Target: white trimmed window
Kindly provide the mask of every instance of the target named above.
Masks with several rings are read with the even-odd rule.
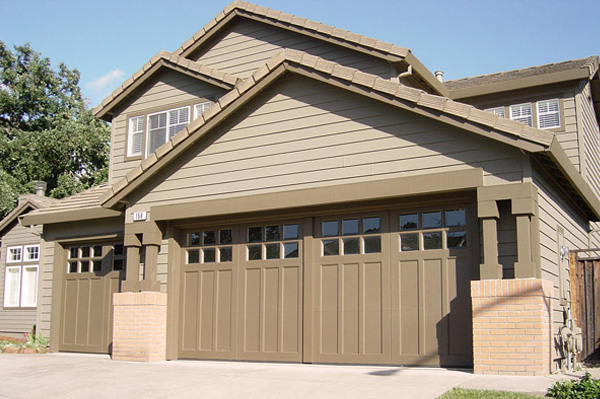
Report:
[[[513,120],[524,123],[530,126],[533,126],[532,103],[524,103],[522,104],[510,105],[510,119]]]
[[[156,149],[165,143],[178,132],[182,130],[189,123],[190,111],[189,106],[158,113],[148,115],[147,149],[146,155],[149,155],[156,151]]]
[[[128,157],[140,156],[142,155],[143,149],[144,117],[144,116],[129,118],[128,146],[127,153]]]
[[[553,99],[551,100],[541,101],[537,102],[537,123],[539,128],[542,129],[555,128],[560,127],[560,122],[559,99]]]
[[[21,266],[13,266],[11,267],[6,267],[5,272],[4,299],[4,307],[19,307],[20,298],[21,276]]]
[[[20,246],[16,247],[7,247],[6,258],[7,263],[10,263],[21,262],[22,258],[22,248],[23,247]]]
[[[198,118],[201,115],[207,110],[209,109],[213,102],[209,101],[205,102],[198,104],[197,103],[194,107],[194,120]]]
[[[492,108],[484,109],[484,111],[491,113],[492,113],[501,117],[505,117],[505,108],[503,107],[494,107],[496,108]]]
[[[27,245],[25,246],[24,247],[24,262],[28,262],[35,261],[39,260],[40,253],[40,249],[39,245]]]
[[[7,263],[18,263],[18,265],[8,265],[5,269],[4,296],[4,307],[12,307],[16,308],[25,307],[37,307],[38,273],[39,268],[37,264],[27,264],[39,261],[40,257],[40,247],[38,243],[34,245],[29,245],[10,247],[7,248]]]

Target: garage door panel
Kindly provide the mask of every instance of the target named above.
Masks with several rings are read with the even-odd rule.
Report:
[[[65,281],[63,298],[64,302],[63,313],[64,317],[62,319],[63,325],[61,329],[62,331],[62,345],[75,345],[76,333],[76,328],[70,328],[70,326],[75,326],[77,322],[78,286],[79,285],[77,280],[69,279]]]
[[[283,267],[282,286],[282,291],[283,301],[282,307],[283,311],[282,316],[282,346],[281,351],[285,353],[290,353],[297,354],[301,352],[300,320],[300,308],[301,304],[300,291],[300,267],[297,266]]]
[[[264,352],[269,353],[279,352],[280,337],[279,330],[279,308],[280,302],[279,298],[280,286],[280,269],[276,268],[264,268],[264,282],[263,284],[264,298],[262,305],[264,309],[263,316],[263,324],[264,332],[262,342]]]
[[[244,352],[254,352],[256,353],[260,351],[261,331],[261,322],[260,318],[261,310],[261,268],[246,269],[244,273],[245,277],[244,282],[245,291],[243,296],[244,302],[243,312],[240,314],[243,319],[243,343],[242,347]]]
[[[182,329],[183,333],[182,342],[182,346],[184,350],[194,350],[198,348],[199,338],[198,336],[199,296],[200,291],[198,289],[200,272],[184,272],[183,283],[183,297],[186,298],[182,306],[182,320],[183,324]]]
[[[444,336],[442,319],[443,315],[442,282],[443,278],[442,263],[441,259],[428,259],[423,261],[423,287],[421,287],[423,294],[423,334],[424,340],[423,355],[427,356],[438,355],[441,348],[438,336]]]
[[[89,312],[87,322],[87,334],[83,333],[81,335],[88,335],[85,344],[100,349],[104,335],[105,313],[105,309],[108,304],[106,302],[108,301],[106,288],[107,280],[99,278],[89,279]]]
[[[394,345],[394,355],[418,355],[420,346],[419,331],[419,322],[420,314],[418,305],[421,288],[419,270],[419,263],[415,260],[409,260],[407,261],[401,261],[394,272],[396,276],[393,280],[395,284],[392,287],[392,291],[397,296],[392,305],[395,310],[393,314],[394,322],[393,330],[395,338],[393,342],[400,345]],[[394,290],[394,286],[400,287],[400,290]]]
[[[75,345],[82,346],[86,346],[88,343],[88,326],[90,315],[90,280],[78,280],[78,285],[76,327]]]
[[[325,354],[337,354],[338,352],[338,265],[322,265],[320,268],[320,298],[318,312],[319,317],[318,330],[318,336],[320,344],[320,353]]]
[[[383,266],[381,262],[364,263],[363,269],[362,288],[361,293],[364,310],[360,328],[361,334],[364,338],[361,353],[372,355],[384,355],[384,350],[383,344],[384,321],[383,308],[384,298],[384,290],[382,278],[383,270]]]
[[[341,354],[356,355],[360,354],[360,335],[359,304],[360,300],[359,296],[360,272],[358,263],[350,263],[341,265],[342,275],[342,291],[339,300],[342,305],[339,313],[341,332],[339,340],[342,346],[341,350]]]
[[[200,274],[200,290],[199,319],[201,328],[199,328],[200,332],[199,336],[200,340],[198,345],[200,350],[211,350],[215,349],[215,325],[214,321],[215,303],[215,288],[216,280],[215,275],[216,273],[213,269],[208,271],[202,271]]]
[[[232,270],[219,270],[217,273],[217,303],[216,326],[215,335],[216,339],[215,350],[229,352],[232,350],[232,333],[233,327],[232,323],[233,311],[233,276],[234,274]]]

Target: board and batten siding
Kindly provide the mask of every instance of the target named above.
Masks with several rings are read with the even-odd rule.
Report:
[[[36,226],[32,229],[20,225],[15,221],[6,229],[6,233],[1,237],[0,266],[0,335],[9,335],[21,337],[23,333],[29,332],[33,325],[37,324],[37,309],[18,309],[4,308],[4,291],[5,281],[6,255],[7,247],[40,244],[40,240],[41,226]],[[40,288],[38,284],[38,305]],[[39,278],[40,268],[38,268],[38,283]],[[43,250],[40,256],[40,260],[43,255]]]
[[[166,110],[185,105],[190,105],[212,99],[217,99],[227,92],[225,90],[177,72],[168,70],[162,73],[153,79],[140,89],[136,97],[121,108],[118,114],[112,121],[112,128],[111,149],[109,171],[109,183],[113,183],[126,175],[126,173],[138,165],[140,160],[126,160],[128,125],[128,117]],[[189,116],[193,118],[193,110]],[[146,120],[144,126],[146,127]]]
[[[39,325],[38,329],[44,336],[52,338],[50,335],[50,329],[53,294],[53,279],[55,267],[61,266],[67,268],[67,264],[61,265],[63,254],[56,252],[57,242],[75,243],[81,242],[82,238],[112,235],[123,235],[124,227],[124,223],[122,218],[114,218],[110,219],[101,219],[95,220],[91,223],[87,221],[59,224],[46,225],[44,229],[44,237],[41,243],[43,249],[40,264],[41,269],[40,272],[41,276],[38,303]],[[120,240],[108,240],[112,243]]]
[[[569,264],[568,258],[560,260],[559,237],[564,236],[563,244],[571,250],[588,248],[588,223],[586,218],[573,210],[573,207],[558,194],[558,189],[538,171],[534,169],[534,176],[533,181],[538,189],[539,216],[540,226],[540,246],[542,279],[553,282],[554,288],[554,294],[552,298],[553,323],[552,333],[556,335],[564,322],[563,308],[560,303],[562,298],[570,299],[570,287]]]
[[[156,176],[153,186],[141,190],[132,196],[128,215],[137,210],[149,210],[150,206],[180,203],[323,186],[335,185],[483,167],[486,185],[522,181],[522,161],[519,150],[410,112],[401,110],[331,86],[300,77],[292,77],[270,89],[210,133]]]
[[[191,54],[189,58],[207,66],[211,67],[241,78],[247,77],[264,64],[278,52],[285,48],[299,50],[347,66],[388,79],[392,78],[392,67],[387,61],[334,44],[263,23],[249,20],[242,20],[233,24],[207,45],[201,47],[197,54]]]

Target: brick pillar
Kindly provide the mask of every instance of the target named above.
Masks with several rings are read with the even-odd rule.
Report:
[[[162,361],[166,359],[167,294],[156,292],[127,292],[125,293],[115,293],[113,298],[114,308],[112,360],[145,362]]]
[[[473,311],[473,335],[474,373],[479,374],[522,375],[548,375],[551,371],[551,295],[553,287],[551,282],[532,278],[527,279],[483,280],[471,281],[471,288]]]

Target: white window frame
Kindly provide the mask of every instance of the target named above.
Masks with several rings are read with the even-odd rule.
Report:
[[[194,114],[193,119],[195,120],[202,114],[212,106],[213,102],[211,101],[208,101],[200,103],[194,105]]]
[[[510,119],[523,123],[530,126],[533,126],[533,105],[530,101],[529,103],[524,103],[516,104],[509,106]],[[524,106],[529,106],[529,115],[525,115],[521,112]],[[513,115],[513,110],[517,109],[519,106],[519,115]]]
[[[39,260],[40,258],[40,247],[39,243],[34,245],[25,245],[23,251],[23,262],[34,262]],[[33,258],[31,258],[30,259],[28,249],[31,248],[36,248],[37,250],[36,255],[37,253],[37,257]]]
[[[554,99],[539,101],[536,103],[537,119],[537,124],[538,128],[543,129],[549,129],[558,128],[561,126],[560,103],[559,98]],[[541,124],[541,117],[548,115],[557,115],[557,124],[552,126],[548,126],[542,127]],[[543,111],[545,112],[540,111],[540,105],[544,104],[548,104],[551,103],[556,103],[556,111]]]
[[[133,157],[142,156],[144,152],[144,141],[143,143],[145,127],[144,124],[145,119],[143,115],[129,118],[128,132],[127,155],[129,157]],[[139,135],[140,144],[140,148],[139,152],[133,152],[134,135]],[[139,120],[141,120],[141,130],[134,130],[134,128],[138,123]]]
[[[23,265],[21,272],[21,276],[20,303],[20,307],[26,308],[30,308],[37,307],[38,295],[39,265]],[[25,290],[29,287],[25,284],[26,275],[30,275],[28,274],[31,273],[31,277],[27,278],[33,278],[33,292],[31,293]],[[30,296],[34,299],[30,302],[26,302],[26,298]],[[33,273],[27,271],[29,270],[36,270]]]
[[[485,112],[488,112],[505,118],[506,116],[506,112],[505,107],[501,106],[503,107],[496,107],[484,109]]]
[[[146,157],[152,154],[150,151],[150,117],[161,114],[166,114],[165,139],[163,144],[169,141],[172,136],[169,132],[171,127],[183,124],[180,122],[172,123],[171,118],[171,113],[174,111],[179,111],[187,108],[188,113],[187,122],[184,124],[186,125],[190,123],[190,106],[183,106],[185,107],[180,107],[163,111],[152,113],[147,115],[146,120]]]
[[[21,246],[11,246],[6,248],[6,262],[9,263],[18,263],[22,261],[23,257],[23,247]],[[18,259],[12,259],[11,252],[12,249],[19,249],[19,254]]]
[[[21,290],[21,285],[22,273],[21,266],[7,266],[5,269],[4,276],[5,280],[4,285],[4,302],[3,304],[5,308],[18,308],[20,304]],[[8,302],[9,298],[15,297],[15,294],[11,291],[11,287],[9,284],[9,280],[8,278],[9,274],[9,270],[18,270],[18,283],[16,289],[17,290],[16,297],[16,302]],[[6,295],[10,292],[13,295]]]

